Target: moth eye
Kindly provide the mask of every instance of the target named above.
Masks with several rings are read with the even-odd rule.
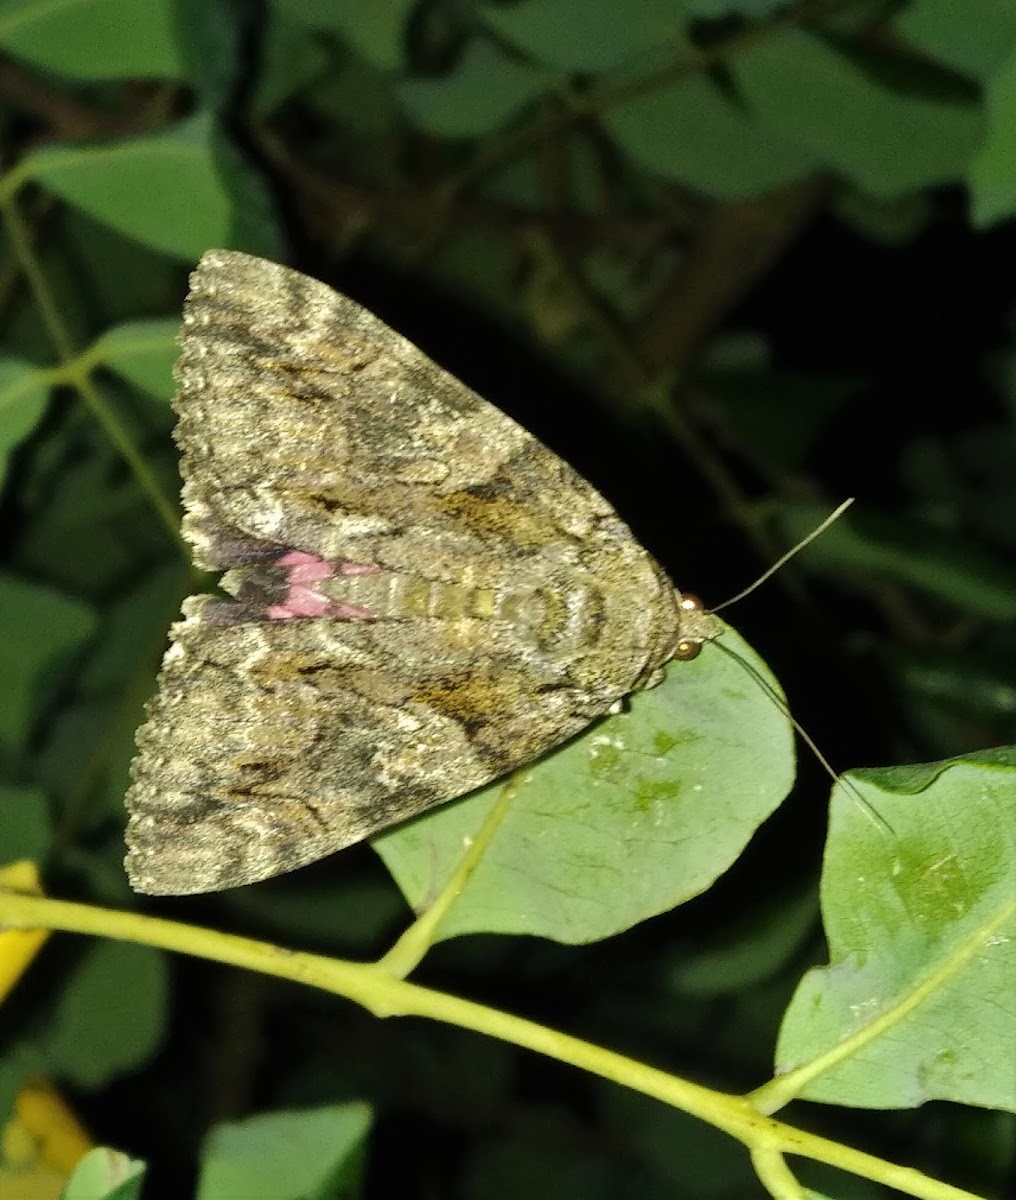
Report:
[[[702,647],[700,642],[688,640],[683,640],[677,644],[673,653],[673,657],[682,661],[688,661],[697,657],[701,651]]]
[[[682,594],[680,601],[680,609],[684,612],[703,612],[705,607],[703,603],[697,596],[690,594]]]

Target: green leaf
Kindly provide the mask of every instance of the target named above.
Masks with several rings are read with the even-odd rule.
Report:
[[[1009,654],[963,652],[952,646],[945,648],[893,645],[884,649],[883,660],[901,685],[923,698],[940,701],[959,714],[978,724],[985,720],[1012,719],[1016,714],[1016,665]]]
[[[79,443],[59,447],[68,455],[34,482],[36,490],[19,558],[26,569],[54,579],[74,592],[104,595],[137,572],[138,552],[162,553],[168,541],[159,524],[152,520],[150,507],[112,449],[96,445],[81,455]],[[166,482],[167,493],[178,490],[179,484]]]
[[[360,1102],[270,1113],[216,1127],[203,1146],[196,1200],[319,1200],[341,1200],[358,1195],[361,1158],[371,1123],[371,1109]]]
[[[638,1093],[609,1084],[598,1084],[599,1105],[603,1113],[607,1141],[620,1140],[635,1159],[650,1168],[654,1176],[667,1184],[664,1196],[682,1195],[701,1200],[759,1200],[761,1195],[748,1154],[731,1151],[730,1142],[722,1131]],[[675,1181],[690,1183],[689,1188],[675,1188]]]
[[[565,72],[601,72],[639,61],[649,53],[657,57],[662,49],[672,53],[685,45],[684,18],[680,5],[661,5],[652,0],[528,0],[522,4],[484,6],[480,11],[480,18],[486,27],[536,62]]]
[[[146,1169],[145,1162],[132,1159],[122,1152],[106,1147],[97,1147],[86,1154],[77,1165],[61,1194],[61,1200],[140,1200]]]
[[[71,306],[85,310],[74,343],[82,345],[120,322],[136,320],[139,314],[161,313],[169,303],[174,306],[181,289],[181,271],[178,263],[130,238],[125,237],[108,225],[95,220],[81,209],[68,207],[60,220],[62,238],[59,247],[53,246],[43,263],[52,285],[58,277],[64,282],[57,300],[65,314]]]
[[[854,188],[844,188],[833,197],[832,212],[839,221],[852,228],[864,239],[890,248],[914,243],[918,237],[930,227],[935,216],[933,197],[925,192],[915,192],[889,199],[878,198]]]
[[[49,396],[50,384],[47,375],[30,363],[7,355],[0,355],[0,488],[3,485],[12,453],[20,443],[36,426],[44,413]]]
[[[387,144],[404,129],[405,119],[396,99],[391,77],[357,55],[348,53],[308,90],[305,101],[329,126],[336,125],[342,128],[351,139],[354,148],[359,147],[372,162],[379,146]]]
[[[284,258],[286,252],[274,200],[264,178],[222,129],[217,128],[212,139],[213,153],[218,174],[229,200],[231,216],[230,228],[222,244],[274,260]]]
[[[404,921],[404,905],[397,891],[383,874],[379,880],[334,880],[305,882],[299,874],[268,881],[258,887],[235,888],[224,894],[223,901],[233,913],[247,921],[256,920],[257,927],[304,945],[315,943],[326,946],[334,953],[339,949],[368,953]]]
[[[787,8],[786,0],[686,0],[689,14],[699,18],[714,19],[733,14],[739,14],[750,19],[766,18],[778,10]]]
[[[94,695],[110,693],[122,699],[123,690],[136,676],[139,662],[149,658],[154,669],[163,645],[165,630],[177,615],[190,579],[190,569],[185,563],[174,560],[144,573],[132,588],[107,605],[103,626],[77,676],[77,691]]]
[[[972,162],[969,179],[973,200],[973,215],[976,226],[985,227],[1010,216],[1016,209],[1016,53],[1012,53],[987,84],[986,101],[988,120],[987,136]]]
[[[0,785],[0,865],[19,859],[29,859],[37,862],[42,860],[48,850],[52,832],[47,796],[38,789],[5,785]]]
[[[74,692],[48,722],[44,735],[39,741],[39,758],[34,777],[73,820],[77,830],[108,826],[110,818],[122,824],[127,769],[134,754],[133,735],[151,679],[143,669],[146,663],[155,671],[168,624],[178,612],[188,571],[183,563],[174,561],[146,574],[130,591],[118,597],[106,610],[103,625],[76,672]]]
[[[44,737],[41,741],[35,779],[52,797],[58,811],[71,811],[78,824],[87,826],[91,817],[108,823],[109,811],[96,812],[95,791],[105,765],[115,748],[112,740],[119,731],[122,705],[120,697],[89,697],[63,704],[47,723]],[[121,818],[123,789],[121,788],[115,805]]]
[[[5,0],[0,18],[0,45],[10,54],[45,70],[83,81],[140,77],[181,78],[184,74],[176,43],[173,0],[78,0]]]
[[[818,571],[849,569],[906,583],[968,612],[1001,622],[1016,619],[1016,569],[1008,560],[970,543],[969,539],[930,531],[903,519],[885,518],[873,513],[858,512],[856,507],[800,553],[799,562]],[[781,503],[776,510],[776,524],[789,545],[801,540],[829,513],[821,506],[808,503]]]
[[[335,21],[349,43],[365,59],[380,70],[392,71],[400,69],[404,63],[409,18],[417,4],[417,0],[386,0],[382,3],[364,5],[361,0],[330,0],[330,7],[335,15]]]
[[[472,42],[452,73],[445,77],[407,80],[399,85],[397,93],[404,109],[417,126],[437,135],[448,137],[470,137],[479,136],[498,128],[541,95],[547,88],[548,80],[544,74],[509,57],[485,39]]]
[[[366,5],[360,0],[271,0],[275,9],[293,21],[315,28],[331,29],[341,34],[353,48],[376,68],[387,71],[397,70],[403,66],[409,18],[418,0],[385,0]]]
[[[708,364],[703,372],[705,384],[739,431],[744,445],[751,448],[752,453],[784,467],[802,469],[810,450],[829,422],[858,392],[860,385],[855,378],[831,376],[825,377],[799,375],[777,370],[766,363],[748,369]]]
[[[330,56],[318,35],[303,25],[288,19],[277,11],[269,10],[268,27],[264,36],[262,54],[262,68],[258,76],[253,106],[258,115],[268,116],[315,81],[325,76],[330,66]]]
[[[524,1197],[551,1197],[555,1200],[670,1200],[675,1190],[629,1159],[628,1138],[623,1135],[626,1151],[623,1157],[612,1152],[609,1142],[599,1146],[575,1144],[576,1139],[563,1138],[501,1137],[480,1141],[469,1155],[461,1187],[462,1200],[520,1200]],[[696,1192],[696,1200],[707,1200],[700,1192]]]
[[[920,766],[852,772],[848,778],[891,828],[892,834],[876,824],[842,783],[834,789],[822,885],[822,906],[831,964],[804,977],[786,1013],[776,1054],[779,1074],[813,1064],[814,1072],[799,1094],[812,1100],[874,1108],[905,1108],[937,1098],[1011,1111],[1016,1109],[1016,1081],[1010,1049],[1016,1021],[1016,780],[1016,749],[1008,748]]]
[[[674,84],[610,107],[603,117],[603,123],[623,151],[643,167],[713,195],[731,198],[753,196],[809,174],[820,165],[816,154],[756,123],[708,78],[696,73]]]
[[[39,706],[58,666],[94,632],[96,623],[94,611],[85,605],[48,588],[28,582],[10,574],[0,574],[0,628],[5,632],[0,644],[0,677],[3,689],[3,702],[0,706],[0,746],[17,749],[23,746],[39,713]]]
[[[57,1007],[41,1040],[51,1063],[51,1069],[81,1087],[92,1089],[106,1085],[110,1080],[147,1062],[162,1042],[166,1020],[168,979],[165,955],[151,947],[117,942],[100,942],[90,946],[65,985]]]
[[[145,245],[182,260],[195,260],[207,247],[227,244],[232,218],[230,202],[215,161],[215,125],[209,112],[199,112],[194,117],[154,133],[102,143],[79,145],[53,145],[36,151],[23,161],[19,170],[69,203]]]
[[[865,74],[853,61],[813,36],[798,29],[784,28],[774,35],[755,41],[731,62],[739,90],[762,124],[800,146],[878,197],[891,197],[922,187],[954,181],[964,174],[982,134],[982,117],[976,105],[950,102],[886,87]]]
[[[0,1059],[0,1122],[5,1128],[13,1116],[18,1092],[25,1080],[37,1072],[41,1065],[36,1047],[29,1041],[23,1040],[11,1042],[5,1046],[3,1055]]]
[[[878,645],[878,661],[896,687],[906,715],[907,727],[916,734],[921,745],[932,746],[938,754],[964,753],[973,744],[1012,741],[1016,736],[1016,666],[1004,631],[1001,646],[992,647],[990,638],[980,650],[964,649],[947,644],[940,647],[915,647],[887,642]]]
[[[208,4],[206,0],[173,0],[177,10],[176,25],[181,57],[194,108],[218,114],[231,109],[234,104],[238,80],[253,73],[249,46],[240,46],[246,24],[239,16],[239,11],[228,4]]]
[[[125,379],[139,390],[157,399],[169,401],[174,391],[172,368],[179,353],[178,339],[179,321],[175,318],[150,318],[124,322],[106,331],[92,347],[92,353],[97,363]]]
[[[532,934],[573,944],[609,937],[702,892],[735,861],[758,826],[784,798],[794,777],[792,744],[786,717],[741,663],[715,646],[707,646],[696,661],[671,664],[662,684],[632,696],[629,711],[611,717],[529,769],[521,771],[510,809],[487,852],[439,929],[442,939],[471,931]],[[447,806],[372,842],[414,909],[424,906],[441,888],[504,786],[503,780],[462,803]],[[764,665],[731,629],[723,633],[723,646],[768,677]]]
[[[811,887],[806,892],[774,902],[767,897],[756,902],[726,937],[697,949],[685,950],[675,958],[667,973],[669,986],[678,994],[690,996],[736,995],[755,985],[773,977],[800,949],[817,928],[817,903]]]
[[[1004,65],[1016,45],[1016,6],[997,0],[966,0],[960,5],[953,0],[911,0],[893,22],[898,33],[920,51],[959,72],[979,80],[987,80]]]

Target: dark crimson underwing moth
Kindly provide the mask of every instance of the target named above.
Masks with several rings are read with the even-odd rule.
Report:
[[[126,868],[134,890],[154,894],[200,893],[238,886],[290,871],[485,784],[559,745],[639,688],[653,685],[669,658],[692,657],[722,626],[691,597],[682,597],[607,502],[566,463],[368,312],[320,282],[273,263],[233,251],[211,251],[192,274],[176,373],[185,534],[200,568],[221,573],[226,599],[204,594],[186,599],[137,743],[129,788]]]

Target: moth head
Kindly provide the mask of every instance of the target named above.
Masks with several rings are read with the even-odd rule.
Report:
[[[688,594],[678,594],[678,606],[680,615],[679,630],[679,638],[671,657],[681,661],[688,661],[698,656],[704,643],[717,637],[721,630],[720,624],[716,617],[706,609],[699,597]]]

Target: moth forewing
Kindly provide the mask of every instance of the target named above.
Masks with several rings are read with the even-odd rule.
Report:
[[[176,398],[186,536],[201,567],[219,572],[233,599],[191,598],[175,627],[130,773],[127,870],[134,890],[159,894],[205,893],[287,872],[491,781],[571,738],[633,691],[654,681],[669,658],[688,657],[722,628],[692,597],[682,597],[609,504],[559,457],[366,311],[321,283],[273,263],[231,251],[211,251],[198,264],[186,304]]]

